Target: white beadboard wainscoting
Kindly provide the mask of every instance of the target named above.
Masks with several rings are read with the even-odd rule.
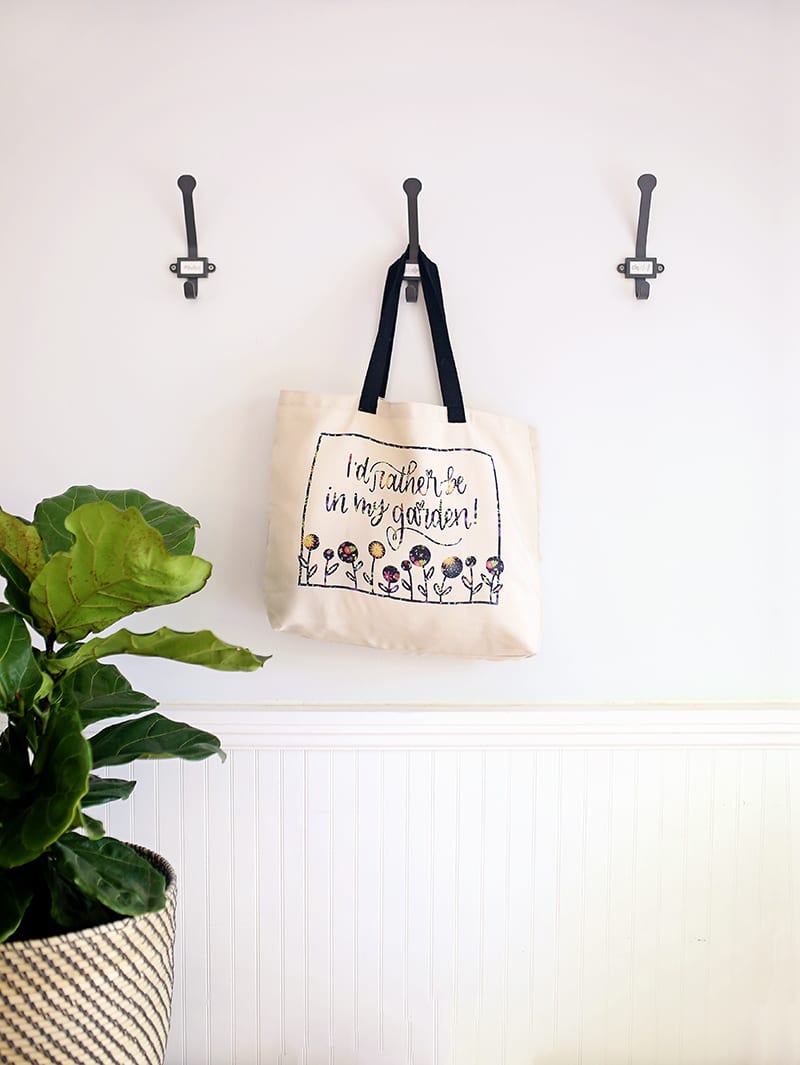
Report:
[[[800,706],[471,708],[283,707],[168,706],[166,713],[219,733],[228,752],[227,762],[137,764],[134,797],[107,812],[110,832],[152,846],[174,862],[181,877],[177,977],[168,1065],[696,1065],[797,1065],[800,1059]]]

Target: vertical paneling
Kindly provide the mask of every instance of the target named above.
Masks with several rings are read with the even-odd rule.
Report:
[[[578,1060],[581,1048],[578,1021],[584,989],[582,985],[584,870],[585,866],[586,756],[585,751],[567,751],[559,756],[557,841],[558,891],[556,902],[558,936],[554,962],[555,974],[554,1016],[553,1020],[554,1046],[571,1060]]]
[[[257,1011],[248,1029],[237,1034],[237,1044],[243,1061],[277,1062],[285,1047],[285,1021],[283,1005],[283,953],[285,942],[283,914],[283,876],[281,811],[283,807],[283,760],[281,751],[256,751],[255,829],[257,856],[255,873],[257,964],[258,977],[257,996]],[[239,843],[239,826],[247,826],[249,812],[237,810],[234,825],[235,839]],[[249,835],[241,845],[249,846]],[[187,1059],[185,1065],[192,1065],[192,1059]]]
[[[609,1060],[606,1055],[609,995],[610,991],[607,973],[610,944],[610,892],[611,860],[610,848],[611,828],[611,805],[610,801],[612,782],[611,759],[606,751],[586,751],[586,823],[584,853],[583,942],[583,982],[578,1023],[580,1043],[580,1061],[595,1065],[604,1065]]]
[[[326,751],[305,752],[304,774],[306,778],[305,873],[303,905],[305,912],[305,945],[304,968],[305,990],[305,1041],[308,1065],[328,1065],[331,1042],[331,966],[332,958],[331,913],[329,901],[332,850],[331,845],[331,753]]]
[[[231,819],[227,830],[234,843],[231,849],[231,879],[232,903],[230,911],[233,972],[232,993],[232,1061],[242,1060],[241,1034],[251,1030],[252,1045],[258,1046],[258,1034],[252,1026],[259,1009],[259,984],[260,972],[259,929],[260,907],[256,886],[258,882],[259,836],[257,817],[259,799],[258,754],[251,751],[235,751],[229,756],[230,764]],[[235,827],[241,816],[242,822],[239,832]]]
[[[689,1065],[705,1042],[709,998],[708,975],[709,952],[714,948],[709,939],[711,866],[710,862],[713,815],[713,786],[716,752],[696,751],[687,754],[687,793],[684,849],[683,886],[685,900],[681,955],[682,970],[679,1037],[681,1053],[679,1060]]]
[[[201,766],[185,766],[182,778],[182,803],[185,835],[180,875],[181,893],[179,935],[186,982],[185,999],[185,1062],[210,1061],[212,1016],[209,1006],[212,999],[212,986],[210,952],[211,896],[211,869],[214,859],[210,853],[208,828],[210,815],[209,770],[207,762]],[[139,802],[135,792],[131,803],[135,807]]]
[[[508,836],[508,909],[505,929],[507,994],[504,1006],[504,1050],[506,1061],[518,1061],[529,1044],[529,1004],[531,1000],[531,929],[534,901],[534,801],[536,752],[511,750],[509,754],[509,813]]]
[[[408,806],[409,884],[408,937],[405,946],[408,968],[407,984],[409,1039],[414,1062],[432,1062],[434,1041],[433,978],[434,911],[433,875],[436,843],[435,830],[435,786],[434,767],[435,753],[431,751],[405,753],[408,765]]]
[[[357,848],[358,756],[356,752],[347,751],[333,753],[332,794],[333,805],[331,895],[328,901],[332,923],[333,955],[332,972],[333,1036],[334,1060],[337,1064],[351,1059],[357,1044],[358,958],[358,852]]]
[[[432,780],[434,809],[433,864],[431,882],[432,899],[431,958],[433,1014],[432,1065],[454,1065],[456,1041],[455,1016],[458,1005],[456,970],[459,947],[458,933],[463,925],[459,909],[461,877],[461,851],[464,840],[459,830],[459,814],[463,776],[472,785],[475,770],[461,768],[466,756],[450,750],[437,750],[432,755]],[[480,833],[479,829],[472,832],[469,842],[471,847],[479,846]]]
[[[233,749],[226,762],[141,764],[133,800],[105,811],[109,831],[159,849],[178,867],[181,886],[174,1011],[167,1065],[478,1065],[482,1064],[673,1065],[794,1065],[800,1058],[795,1012],[800,990],[798,870],[800,751],[741,746],[579,746],[565,739],[536,747],[501,744],[337,748]]]
[[[381,957],[383,944],[380,909],[382,844],[381,833],[382,812],[381,799],[384,756],[382,752],[359,752],[356,757],[356,781],[357,787],[355,811],[356,831],[356,993],[357,1053],[366,1060],[373,1060],[380,1053]]]
[[[282,1052],[300,1065],[304,1062],[307,1028],[305,980],[308,952],[306,911],[307,861],[306,814],[307,796],[307,752],[293,750],[280,753],[280,850],[279,861],[282,872],[281,895],[282,928],[281,932]]]
[[[408,774],[409,757],[407,752],[387,751],[382,757],[383,770],[380,805],[382,814],[381,835],[381,906],[380,1045],[382,1052],[390,1048],[395,1054],[400,1053],[405,1061],[408,1057],[408,961],[409,867]]]
[[[207,960],[209,999],[214,1002],[213,1019],[208,1018],[210,1061],[235,1060],[234,1005],[237,991],[234,922],[234,879],[233,874],[234,848],[232,788],[236,772],[236,763],[241,757],[241,752],[232,752],[225,763],[216,758],[203,763],[207,801],[204,825],[204,845],[207,857],[208,906],[206,914]],[[239,920],[248,921],[244,913]]]
[[[739,803],[740,751],[720,751],[715,754],[712,781],[713,796],[710,864],[709,907],[709,941],[712,946],[708,960],[708,1009],[702,1049],[705,1055],[718,1054],[721,1060],[731,1059],[737,1054],[739,1017],[727,1005],[734,1000],[738,977],[734,965],[734,953],[736,937],[736,895],[738,890],[733,877],[739,842]]]
[[[640,820],[640,751],[611,751],[611,774],[609,856],[611,870],[608,906],[609,948],[606,957],[606,979],[608,986],[605,1057],[609,1063],[633,1063],[633,999],[635,986],[634,973],[636,961],[635,948],[636,917],[643,902],[636,878],[637,858],[637,839]],[[659,843],[657,837],[650,842],[655,863],[658,868]]]
[[[508,882],[510,817],[509,812],[510,784],[510,752],[505,750],[481,752],[481,891],[479,971],[478,978],[476,1061],[480,1063],[490,1060],[500,1062],[506,1057],[505,1018],[508,992],[506,958],[507,954],[506,928],[509,890]],[[462,1009],[466,1012],[475,1011],[474,1000],[462,1002]]]
[[[456,832],[453,842],[453,933],[451,962],[454,996],[451,1005],[453,1016],[453,1055],[455,1060],[470,1065],[478,1064],[478,1011],[474,1007],[482,998],[482,953],[484,941],[485,846],[485,753],[469,751],[461,755],[457,767],[456,792]]]

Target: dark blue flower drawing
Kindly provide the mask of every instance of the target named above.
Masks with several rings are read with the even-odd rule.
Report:
[[[424,599],[428,601],[428,583],[433,576],[434,572],[433,567],[427,567],[431,557],[430,550],[424,545],[416,545],[409,550],[409,559],[412,564],[422,569],[424,581],[418,586]]]

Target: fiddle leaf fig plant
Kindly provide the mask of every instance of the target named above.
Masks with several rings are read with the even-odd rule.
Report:
[[[121,628],[102,636],[106,629],[139,611],[180,601],[205,587],[212,565],[193,554],[197,520],[179,508],[134,491],[103,491],[91,486],[78,486],[38,504],[31,522],[0,510],[0,577],[5,578],[5,603],[0,603],[0,739],[0,940],[37,938],[160,909],[164,904],[165,879],[135,848],[105,835],[102,822],[87,811],[130,795],[136,782],[93,772],[98,769],[128,764],[140,758],[179,758],[196,761],[223,754],[216,736],[156,713],[157,701],[134,689],[115,665],[101,660],[118,655],[154,656],[229,671],[250,671],[260,668],[267,658],[222,641],[209,631],[181,632],[165,627],[144,634]]]

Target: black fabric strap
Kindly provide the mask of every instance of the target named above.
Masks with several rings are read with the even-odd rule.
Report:
[[[443,404],[448,408],[448,422],[466,422],[461,390],[447,327],[440,279],[437,266],[420,249],[419,256],[420,276],[432,337]],[[359,402],[359,411],[376,414],[378,398],[386,394],[401,288],[409,252],[408,248],[389,268],[385,285],[378,330]]]

